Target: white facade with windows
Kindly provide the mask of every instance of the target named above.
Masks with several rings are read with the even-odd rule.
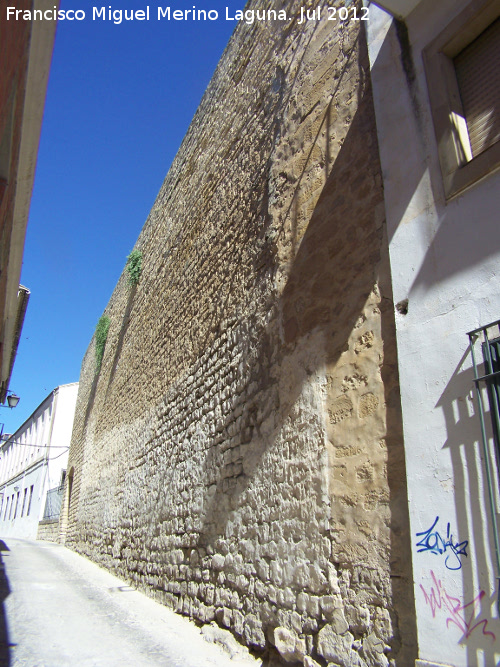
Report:
[[[495,530],[500,524],[498,465],[492,427],[492,413],[484,385],[486,441],[484,448],[468,333],[500,319],[500,108],[498,94],[500,1],[496,0],[421,0],[406,14],[396,12],[398,0],[380,2],[405,21],[399,21],[372,3],[367,31],[379,146],[383,174],[396,324],[411,533],[419,666],[480,667],[500,664],[499,573]],[[481,344],[476,342],[479,376],[485,373]],[[487,334],[494,340],[500,336],[497,324]],[[490,464],[492,478],[489,483],[486,465]]]
[[[57,388],[42,402],[18,430],[0,445],[0,535],[31,539],[36,539],[39,521],[43,519],[46,506],[47,492],[63,485],[67,462],[78,389],[78,383],[71,383]]]

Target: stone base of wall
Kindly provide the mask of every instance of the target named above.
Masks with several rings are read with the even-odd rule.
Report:
[[[38,525],[37,538],[35,539],[57,543],[59,540],[59,518],[55,519],[40,521]]]

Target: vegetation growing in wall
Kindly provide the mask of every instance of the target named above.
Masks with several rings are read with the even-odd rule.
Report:
[[[95,350],[96,372],[96,376],[100,371],[109,328],[110,324],[110,320],[108,316],[104,315],[98,321],[95,332]]]
[[[128,278],[128,283],[133,286],[137,285],[140,279],[141,274],[142,270],[142,254],[140,250],[134,249],[127,257],[127,261],[126,268],[129,275]]]

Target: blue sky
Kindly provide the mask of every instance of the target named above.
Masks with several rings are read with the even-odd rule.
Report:
[[[225,19],[225,7],[235,10],[244,8],[244,2],[237,0],[187,2],[179,0],[160,5],[181,8],[217,9],[220,19],[206,22],[156,20],[156,5],[151,5],[150,21],[115,23],[92,19],[91,3],[61,0],[61,9],[85,9],[85,21],[61,21],[58,25],[46,103],[35,182],[28,225],[21,282],[32,291],[10,386],[22,399],[15,410],[4,409],[0,417],[7,433],[15,431],[54,387],[79,380],[81,361],[99,320],[147,216],[236,23]],[[119,0],[112,8],[143,10],[148,3],[140,0]]]

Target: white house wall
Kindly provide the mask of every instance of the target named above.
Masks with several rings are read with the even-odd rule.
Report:
[[[50,442],[49,460],[48,488],[50,489],[59,485],[61,480],[61,470],[66,468],[71,437],[75,409],[78,390],[78,383],[73,383],[60,387],[56,398],[54,418]]]
[[[7,537],[12,536],[27,539],[35,539],[40,518],[43,513],[45,500],[44,483],[46,476],[46,468],[42,458],[27,471],[9,481],[3,489],[4,499],[0,523],[0,535]],[[19,491],[19,502],[16,514],[16,500]],[[33,494],[29,503],[31,488],[33,486]],[[25,489],[26,491],[26,500],[23,507]]]
[[[467,332],[500,318],[500,293],[498,282],[500,251],[500,226],[498,222],[500,173],[494,173],[446,203],[440,171],[421,51],[470,3],[465,0],[424,0],[406,20],[414,65],[403,67],[401,56],[404,27],[399,36],[390,15],[371,5],[368,37],[379,143],[384,182],[392,277],[395,304],[408,299],[408,314],[396,313],[397,334],[412,540],[412,551],[420,660],[417,664],[443,664],[455,667],[497,665],[500,658],[500,624],[496,605],[498,595],[491,523],[483,462],[480,452],[480,424],[474,395]],[[440,535],[443,539],[442,548],[430,549]]]
[[[43,518],[47,491],[60,484],[62,470],[66,469],[78,388],[78,382],[57,387],[36,409],[30,417],[3,446],[0,461],[0,492],[3,496],[0,514],[0,535],[31,539],[36,538],[39,521]],[[20,498],[16,510],[17,492]],[[31,487],[33,487],[30,504]],[[26,501],[23,506],[26,491]]]

